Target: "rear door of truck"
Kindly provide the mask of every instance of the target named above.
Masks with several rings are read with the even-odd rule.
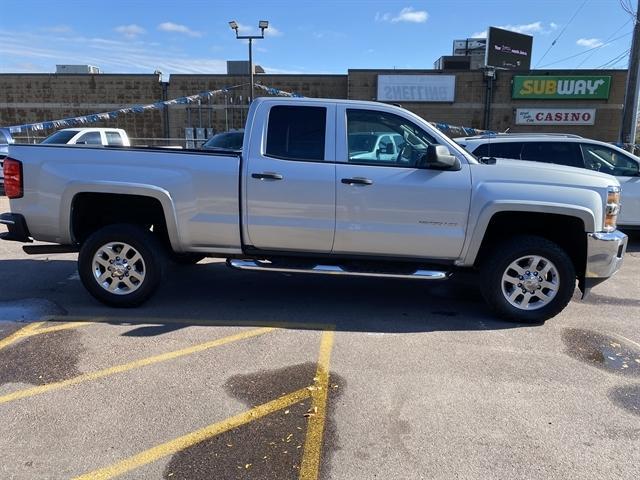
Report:
[[[243,181],[244,205],[245,245],[263,250],[278,250],[328,253],[332,250],[335,226],[335,104],[301,101],[293,105],[264,102],[259,105],[255,113],[256,122],[252,125],[248,148],[245,148],[245,156]]]

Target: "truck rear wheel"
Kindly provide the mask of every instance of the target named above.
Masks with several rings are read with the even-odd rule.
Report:
[[[576,275],[572,261],[565,251],[556,244],[544,238],[535,236],[519,236],[497,246],[485,260],[480,268],[482,293],[489,305],[503,318],[507,320],[526,323],[541,323],[561,312],[571,300],[575,287]]]
[[[82,245],[78,258],[78,269],[81,280],[86,289],[98,300],[108,305],[116,307],[131,307],[138,306],[152,296],[161,280],[165,262],[165,251],[159,240],[150,232],[136,225],[126,224],[115,224],[103,228],[92,234]]]

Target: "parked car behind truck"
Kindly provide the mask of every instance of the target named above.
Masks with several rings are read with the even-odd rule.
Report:
[[[536,162],[551,163],[592,170],[615,176],[621,185],[622,207],[618,223],[625,228],[634,229],[640,228],[640,158],[616,146],[603,142],[574,135],[538,134],[519,134],[515,133],[458,138],[454,140],[477,157],[486,157],[519,159]],[[533,163],[532,168],[537,166]]]
[[[622,264],[628,238],[616,230],[620,185],[611,175],[548,164],[532,170],[528,162],[510,161],[499,167],[482,163],[416,115],[401,108],[379,103],[344,100],[261,98],[250,104],[242,154],[144,149],[117,150],[40,145],[12,146],[5,166],[11,210],[0,217],[9,230],[4,239],[28,242],[34,239],[58,245],[25,246],[27,252],[79,251],[78,268],[83,285],[99,300],[113,306],[136,306],[148,299],[161,282],[167,253],[189,254],[194,262],[204,255],[227,258],[228,266],[239,270],[362,276],[440,282],[461,270],[476,270],[483,296],[501,317],[526,322],[542,322],[563,310],[573,296],[576,280],[584,292],[613,275]],[[348,132],[392,132],[404,138],[402,149],[394,159],[364,158],[350,147]]]
[[[90,145],[115,146],[130,146],[130,141],[125,130],[112,128],[70,128],[57,131],[44,139],[41,143],[50,145],[57,144],[66,144],[71,145],[75,144]]]

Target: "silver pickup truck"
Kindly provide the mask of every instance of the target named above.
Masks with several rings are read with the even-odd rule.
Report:
[[[541,322],[557,314],[569,303],[577,283],[584,293],[620,269],[628,238],[616,229],[620,189],[616,178],[595,172],[550,164],[533,167],[528,162],[507,160],[485,165],[417,116],[403,109],[381,103],[339,100],[263,98],[252,102],[246,124],[242,154],[156,149],[12,145],[4,165],[5,187],[12,211],[0,217],[8,229],[4,239],[31,243],[33,239],[51,244],[24,246],[26,253],[78,252],[78,269],[82,282],[91,294],[108,305],[124,307],[139,305],[153,294],[160,283],[167,258],[183,263],[194,263],[206,256],[224,257],[233,269],[267,271],[441,281],[461,270],[475,270],[485,299],[501,317],[524,322]],[[348,139],[355,134],[376,134],[382,132],[403,137],[398,153],[352,151]]]

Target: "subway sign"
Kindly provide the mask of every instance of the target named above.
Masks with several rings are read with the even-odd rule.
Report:
[[[608,99],[610,90],[611,76],[514,76],[512,98],[517,99]]]

